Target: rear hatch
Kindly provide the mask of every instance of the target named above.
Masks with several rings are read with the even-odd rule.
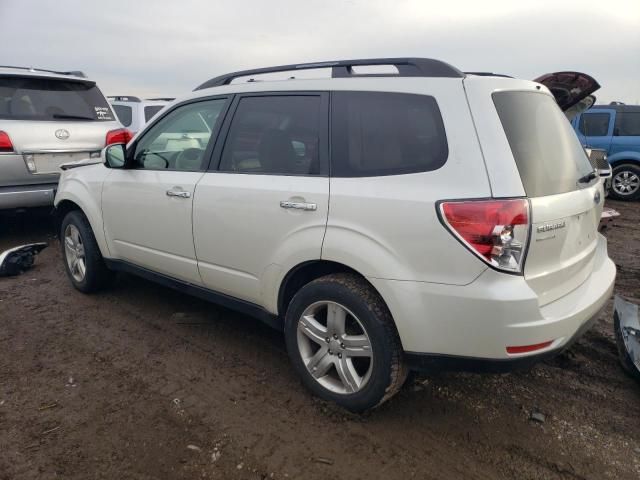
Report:
[[[107,131],[120,127],[111,108],[94,82],[75,79],[5,75],[0,77],[0,129],[8,134],[17,153],[23,154],[31,173],[56,173],[60,164],[86,158],[92,153],[99,152],[105,145]]]
[[[486,161],[494,195],[501,196],[499,182],[509,177],[508,171],[513,171],[512,179],[518,177],[522,185],[519,196],[525,195],[530,200],[532,226],[524,268],[524,278],[539,297],[540,305],[545,305],[565,295],[582,284],[592,272],[597,243],[597,229],[604,199],[601,185],[587,156],[569,122],[551,95],[539,86],[529,82],[503,80],[498,89],[485,82],[478,88],[467,89],[473,111],[473,95],[485,95],[482,105],[493,112],[483,112],[481,123],[475,118],[481,140],[488,135],[487,130],[496,129],[492,134],[494,142],[490,148],[484,148],[486,154],[501,148],[501,162]]]

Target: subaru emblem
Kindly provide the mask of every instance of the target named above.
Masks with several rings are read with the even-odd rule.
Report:
[[[55,131],[55,135],[58,139],[63,140],[64,140],[68,139],[70,135],[67,129],[59,129]]]
[[[594,195],[594,202],[596,205],[600,203],[601,197],[601,195],[599,191],[596,191]]]

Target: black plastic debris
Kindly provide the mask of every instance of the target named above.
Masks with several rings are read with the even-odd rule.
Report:
[[[616,341],[620,361],[623,367],[627,372],[640,381],[640,329],[639,306],[616,295],[614,299],[614,325]]]
[[[48,243],[41,242],[15,247],[0,253],[0,277],[7,276],[13,276],[18,275],[32,267],[36,256],[38,253],[48,246]]]

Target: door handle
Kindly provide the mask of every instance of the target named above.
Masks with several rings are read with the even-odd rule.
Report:
[[[280,201],[280,208],[291,209],[295,209],[307,211],[313,211],[317,210],[317,204],[313,203],[300,202],[286,201]]]
[[[166,195],[170,197],[189,198],[191,197],[191,193],[187,191],[177,190],[166,190]]]

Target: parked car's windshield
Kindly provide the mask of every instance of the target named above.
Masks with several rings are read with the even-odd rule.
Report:
[[[45,78],[37,78],[6,76],[0,78],[0,119],[54,121],[84,120],[89,121],[114,121],[114,115],[109,105],[97,87],[93,82],[74,81]]]
[[[531,197],[547,196],[576,190],[580,185],[578,180],[590,174],[593,170],[586,154],[570,124],[552,97],[543,93],[506,91],[493,93],[493,99],[519,171],[526,194]]]

